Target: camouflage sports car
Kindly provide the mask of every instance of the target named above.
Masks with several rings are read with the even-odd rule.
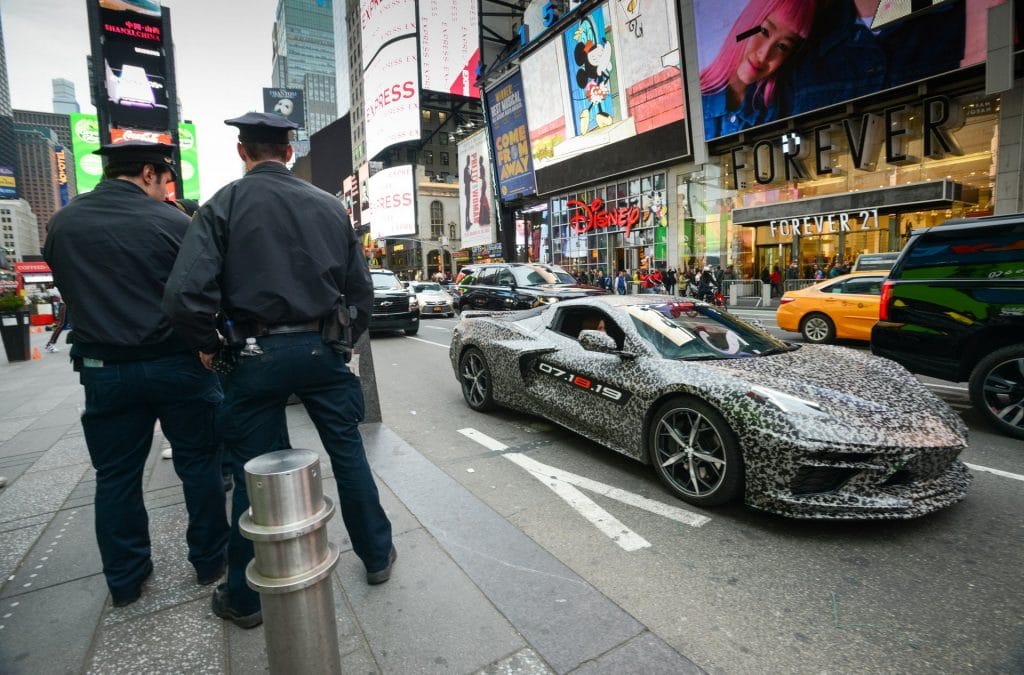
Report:
[[[966,427],[957,415],[898,364],[860,351],[839,347],[787,344],[717,307],[664,295],[605,296],[567,301],[518,312],[466,312],[454,332],[449,355],[468,406],[480,412],[499,406],[540,415],[609,448],[653,466],[661,481],[680,499],[699,506],[721,505],[742,495],[749,506],[793,517],[837,519],[915,518],[963,499],[972,477],[958,457],[966,445]]]

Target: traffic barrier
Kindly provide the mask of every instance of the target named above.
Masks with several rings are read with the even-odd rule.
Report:
[[[787,279],[784,283],[784,292],[798,290],[809,287],[819,282],[819,280],[813,279]]]
[[[335,504],[323,494],[319,458],[313,450],[289,449],[264,454],[249,461],[244,466],[246,484],[250,500],[250,510],[240,518],[239,527],[242,535],[253,541],[255,554],[246,571],[248,585],[261,595],[264,630],[270,673],[297,674],[341,673],[341,668],[336,629],[335,609],[330,576],[339,558],[338,548],[327,540],[326,522],[334,515]]]
[[[764,300],[763,288],[767,286],[758,279],[728,279],[723,281],[723,293],[728,299],[729,307],[758,306],[767,305],[768,301]]]

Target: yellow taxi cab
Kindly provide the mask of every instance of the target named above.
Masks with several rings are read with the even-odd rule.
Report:
[[[882,284],[887,277],[888,271],[874,271],[854,272],[820,282],[803,289],[785,292],[776,313],[777,324],[782,330],[801,333],[808,343],[828,343],[838,339],[850,339],[870,341],[872,328],[879,317],[879,304]]]

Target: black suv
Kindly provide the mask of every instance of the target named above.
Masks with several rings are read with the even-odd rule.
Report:
[[[896,360],[911,371],[955,382],[968,381],[972,404],[1003,434],[1024,439],[1024,214],[952,220],[931,228],[913,232],[882,288],[879,322],[873,327],[871,339],[872,353]]]
[[[466,309],[489,310],[514,310],[525,309],[566,299],[605,294],[605,289],[579,284],[573,276],[558,266],[538,263],[493,263],[476,266],[472,273],[462,279],[458,286],[458,295],[455,300],[458,312]]]
[[[374,290],[374,298],[373,311],[369,329],[373,331],[392,330],[403,330],[406,335],[414,335],[418,332],[420,315],[417,299],[390,270],[370,269]]]

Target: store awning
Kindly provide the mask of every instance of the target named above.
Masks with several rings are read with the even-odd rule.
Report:
[[[976,204],[978,199],[978,189],[948,180],[941,180],[817,197],[735,209],[731,212],[733,223],[746,226],[759,226],[774,220],[801,218],[840,212],[847,212],[876,209],[888,211],[899,210],[947,209],[957,202]]]

